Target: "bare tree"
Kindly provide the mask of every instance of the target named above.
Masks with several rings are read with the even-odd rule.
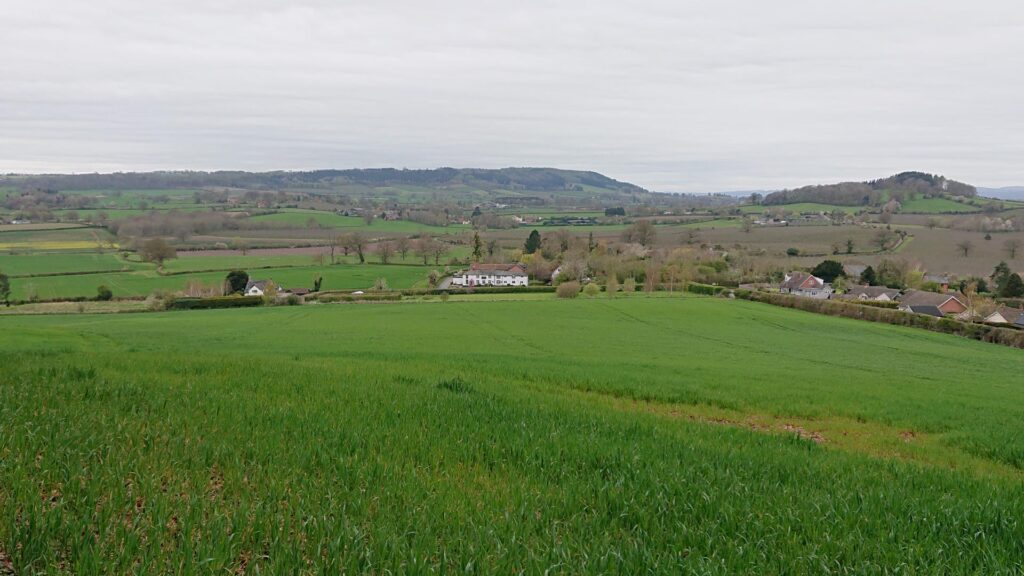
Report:
[[[372,225],[375,216],[372,210],[367,209],[363,212],[362,216],[364,223],[368,226]]]
[[[747,233],[751,232],[753,226],[753,222],[750,217],[744,216],[741,221],[741,227],[744,232]]]
[[[637,243],[649,247],[653,245],[656,239],[657,234],[654,226],[649,220],[640,220],[633,223],[623,234],[623,241]]]
[[[344,246],[356,253],[359,259],[360,264],[365,263],[365,250],[367,242],[365,236],[357,231],[346,235],[344,242]]]
[[[403,260],[405,259],[410,249],[410,242],[409,238],[404,236],[398,238],[395,243],[395,248],[400,255]]]
[[[434,240],[431,244],[431,252],[434,258],[435,266],[439,265],[439,262],[442,256],[447,252],[448,248],[446,243],[440,241]]]
[[[394,244],[389,240],[384,240],[377,244],[376,250],[382,264],[388,264],[395,252]]]
[[[158,267],[162,267],[165,260],[176,258],[176,250],[163,239],[158,237],[146,241],[139,247],[139,255],[145,261],[156,263]]]
[[[414,250],[415,254],[422,259],[424,265],[428,264],[430,256],[432,252],[432,246],[433,240],[426,236],[420,236],[415,243]]]
[[[1004,249],[1007,253],[1010,259],[1015,259],[1017,253],[1020,249],[1022,243],[1020,239],[1012,238],[1005,241],[1003,245]]]
[[[970,252],[974,248],[974,244],[969,240],[965,240],[956,244],[958,250],[962,252],[963,257],[968,257]]]
[[[330,250],[330,254],[331,264],[336,264],[336,250],[344,243],[343,240],[344,240],[342,236],[338,234],[331,234],[328,240]]]
[[[893,238],[893,233],[889,230],[883,229],[878,232],[875,237],[875,242],[878,244],[880,251],[884,251]]]

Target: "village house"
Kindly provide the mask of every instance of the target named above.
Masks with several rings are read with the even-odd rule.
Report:
[[[273,281],[265,280],[250,280],[246,285],[244,292],[244,296],[263,296],[267,290],[268,286]]]
[[[780,286],[780,292],[812,298],[823,299],[829,299],[833,292],[831,284],[825,282],[820,278],[804,272],[791,272],[785,276],[784,280]]]
[[[937,307],[933,305],[908,305],[905,309],[901,308],[903,311],[912,313],[932,316],[940,318],[946,317],[945,316],[942,311]]]
[[[452,285],[469,287],[478,286],[528,286],[528,276],[524,267],[520,264],[495,264],[473,263],[468,271],[461,271],[452,277]]]
[[[867,286],[855,285],[849,287],[844,294],[832,296],[833,298],[849,300],[888,302],[896,301],[900,295],[900,290],[879,286]]]
[[[1024,327],[1024,310],[1003,306],[1001,306],[984,318],[984,322],[989,323],[1015,325]]]
[[[936,275],[928,274],[923,277],[924,282],[933,283],[938,286],[940,292],[945,293],[949,291],[950,279],[948,275]]]
[[[944,315],[951,315],[959,319],[967,319],[970,315],[968,307],[957,294],[946,293],[942,294],[919,290],[908,290],[900,299],[899,309],[904,311],[919,312],[914,308],[926,306],[932,306],[936,308]]]

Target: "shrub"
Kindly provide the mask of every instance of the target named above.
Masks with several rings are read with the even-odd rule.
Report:
[[[793,257],[798,256],[800,252],[798,248],[793,247],[789,247],[791,248],[787,248],[786,253],[789,256]]]
[[[580,292],[581,287],[579,282],[575,281],[561,283],[557,288],[556,293],[558,298],[576,298]]]
[[[586,296],[590,297],[594,297],[598,295],[601,291],[599,286],[595,283],[591,282],[584,286],[583,291]]]
[[[686,288],[687,291],[692,293],[706,295],[711,295],[711,296],[720,294],[726,287],[720,286],[716,286],[698,283],[694,282],[690,282]]]
[[[625,280],[622,285],[622,292],[628,295],[634,293],[636,289],[636,280],[631,277]]]
[[[207,309],[228,308],[249,307],[263,305],[263,298],[259,296],[227,296],[225,297],[201,298],[181,298],[173,299],[166,308],[176,310],[186,310]]]
[[[108,301],[112,299],[113,295],[111,289],[105,285],[101,285],[97,288],[97,292],[96,301]]]

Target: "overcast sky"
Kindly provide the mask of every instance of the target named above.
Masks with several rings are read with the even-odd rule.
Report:
[[[0,17],[0,172],[77,172],[166,169],[297,169],[367,167],[470,167],[547,166],[593,170],[660,191],[703,191],[787,187],[819,182],[874,178],[909,169],[929,171],[983,186],[1024,184],[1024,6],[1018,1],[883,0],[610,1],[176,0],[172,2],[105,0],[6,0]]]

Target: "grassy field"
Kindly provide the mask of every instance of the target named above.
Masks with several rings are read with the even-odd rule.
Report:
[[[69,250],[79,250],[95,248],[99,242],[107,245],[116,240],[106,229],[87,227],[65,227],[56,229],[14,230],[0,232],[0,251]]]
[[[0,546],[20,573],[234,572],[267,573],[543,573],[1009,573],[1024,570],[1024,460],[1022,358],[1019,351],[947,336],[726,300],[638,297],[608,300],[350,305],[179,313],[4,318],[0,339]]]
[[[43,274],[52,274],[142,269],[147,268],[152,268],[152,265],[125,261],[118,254],[110,252],[41,252],[35,253],[0,254],[0,271],[10,276],[23,276]]]
[[[945,213],[961,213],[976,212],[982,209],[980,206],[974,206],[954,201],[948,198],[931,198],[918,197],[903,202],[901,211],[908,213],[922,213],[926,214]]]
[[[204,272],[164,275],[160,275],[154,269],[123,272],[53,276],[11,279],[12,299],[27,299],[33,292],[39,300],[82,296],[95,297],[98,285],[107,285],[116,297],[145,296],[157,290],[182,290],[188,281],[198,281],[208,285],[223,283],[227,271]],[[270,279],[287,288],[312,288],[315,277],[323,277],[322,290],[364,289],[372,287],[376,279],[385,278],[390,288],[410,288],[426,282],[427,275],[432,268],[420,266],[367,264],[363,265],[348,264],[346,265],[302,266],[250,271],[250,277],[257,279]]]

